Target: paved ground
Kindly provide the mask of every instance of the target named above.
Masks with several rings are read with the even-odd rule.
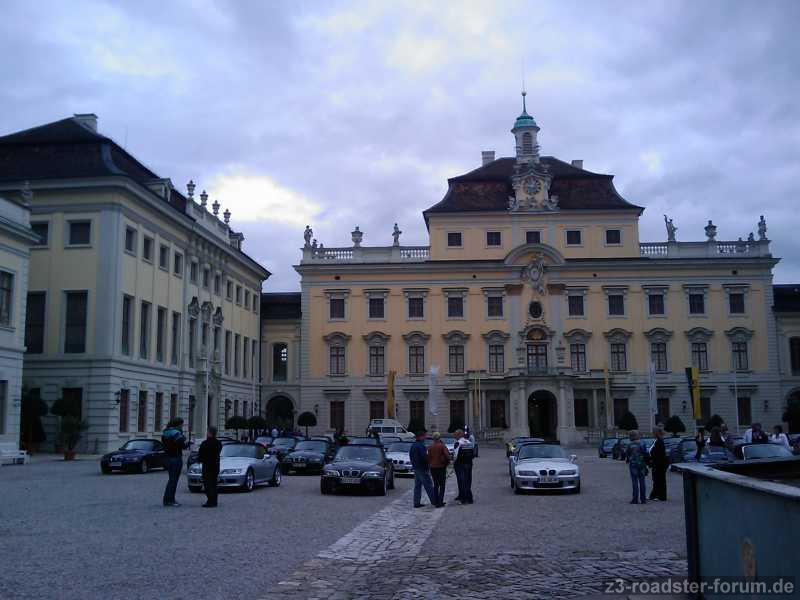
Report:
[[[0,596],[5,599],[226,598],[505,598],[564,598],[603,593],[605,581],[685,573],[682,497],[679,477],[670,474],[670,501],[639,506],[629,506],[629,481],[624,464],[599,459],[590,450],[579,452],[583,481],[581,495],[513,495],[509,487],[503,451],[483,448],[475,469],[475,505],[459,507],[451,501],[445,509],[411,509],[410,480],[398,480],[397,489],[386,498],[363,496],[320,496],[317,477],[286,477],[281,488],[261,488],[250,494],[224,493],[217,511],[199,508],[204,497],[187,493],[184,480],[179,488],[180,509],[164,509],[159,505],[166,474],[100,476],[95,461],[41,460],[27,467],[3,467],[0,471],[0,554],[5,560],[0,576]],[[448,482],[448,497],[455,495],[452,477]]]

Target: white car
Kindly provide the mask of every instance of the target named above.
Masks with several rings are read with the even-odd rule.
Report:
[[[409,475],[414,475],[414,471],[410,459],[410,448],[413,442],[407,441],[401,441],[390,444],[386,450],[386,458],[393,464],[394,476]]]
[[[576,463],[577,455],[570,455],[560,446],[556,444],[545,443],[524,445],[520,447],[513,465],[510,481],[511,487],[515,493],[532,490],[553,489],[567,490],[580,494],[580,469]]]
[[[373,432],[384,435],[394,435],[399,437],[404,441],[414,441],[416,436],[412,433],[407,431],[398,421],[391,419],[372,419],[368,427],[368,436]]]
[[[281,471],[279,467],[279,462],[275,456],[269,455],[261,444],[247,443],[233,443],[222,446],[220,457],[220,471],[218,479],[218,488],[239,488],[250,493],[258,484],[265,483],[273,487],[281,485]],[[203,490],[202,467],[201,463],[195,463],[188,470],[188,486],[190,491],[196,493]]]

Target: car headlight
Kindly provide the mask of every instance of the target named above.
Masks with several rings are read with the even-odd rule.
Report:
[[[377,471],[368,471],[363,474],[365,478],[366,477],[383,477],[384,473]]]
[[[517,475],[522,476],[526,476],[526,477],[530,476],[534,476],[536,475],[535,471],[519,470],[518,472],[517,470]]]
[[[311,457],[309,460],[309,462],[317,462],[317,463],[322,461],[322,459],[317,457]]]
[[[240,468],[231,468],[229,469],[224,469],[219,473],[224,474],[241,474],[244,470]]]
[[[559,472],[559,475],[576,475],[578,470],[574,469],[569,469],[567,470],[563,470]]]
[[[202,468],[199,464],[195,464],[190,467],[189,472],[194,474],[198,474],[202,472]]]
[[[331,469],[324,471],[324,475],[326,476],[339,477],[341,473],[337,470]]]

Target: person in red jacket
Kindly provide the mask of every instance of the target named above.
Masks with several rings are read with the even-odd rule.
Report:
[[[435,432],[432,436],[433,441],[432,445],[428,448],[428,459],[433,480],[434,498],[434,506],[441,507],[445,506],[444,497],[447,473],[446,469],[450,461],[450,455],[448,449],[441,440],[441,433]]]

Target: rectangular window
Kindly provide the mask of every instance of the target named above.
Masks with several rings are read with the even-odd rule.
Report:
[[[198,280],[199,267],[197,262],[190,262],[190,281],[195,284],[197,284]]]
[[[667,347],[666,343],[660,342],[651,343],[651,361],[654,363],[656,372],[664,372],[668,371]]]
[[[729,293],[729,310],[730,314],[745,314],[745,297],[744,293]]]
[[[152,262],[153,258],[153,249],[154,243],[153,238],[146,236],[143,239],[142,257],[145,261]]]
[[[345,358],[345,348],[342,346],[331,346],[329,349],[329,373],[333,376],[340,376],[345,375],[346,371]]]
[[[121,351],[123,355],[129,356],[131,353],[131,344],[133,317],[132,319],[133,303],[133,297],[126,295],[123,296],[122,312],[121,335]]]
[[[329,320],[343,320],[345,317],[345,302],[344,298],[329,298]]]
[[[226,375],[230,375],[231,371],[231,331],[226,330],[225,333],[224,361],[224,371]]]
[[[188,336],[189,334],[188,345],[189,368],[195,368],[196,350],[197,322],[195,318],[190,318],[189,323]]]
[[[573,371],[578,372],[586,372],[587,368],[586,355],[586,346],[582,343],[574,343],[570,345],[570,364]]]
[[[584,316],[584,295],[578,295],[574,294],[572,295],[568,295],[568,308],[569,316]]]
[[[124,433],[129,431],[129,412],[130,408],[129,391],[128,389],[120,389],[119,416],[119,431]]]
[[[243,339],[242,358],[242,377],[247,378],[248,376],[249,358],[248,360],[249,352],[249,339],[246,335]]]
[[[138,395],[138,407],[137,432],[143,432],[147,431],[147,416],[148,408],[147,391],[141,390]]]
[[[173,259],[173,271],[176,276],[182,276],[183,272],[183,255],[176,252]]]
[[[169,253],[170,251],[168,246],[162,244],[159,248],[159,266],[161,269],[168,270],[169,266]],[[160,429],[159,427],[155,429]]]
[[[90,245],[91,241],[91,221],[74,221],[69,223],[68,240],[68,245],[73,246]]]
[[[383,319],[385,314],[384,298],[380,297],[370,297],[368,303],[369,319]]]
[[[162,428],[163,400],[163,392],[156,392],[155,396],[154,413],[154,431],[160,431]]]
[[[451,399],[449,404],[450,410],[450,423],[456,424],[460,427],[464,426],[466,421],[465,402],[461,397],[457,399]]]
[[[578,246],[582,244],[582,234],[581,230],[566,230],[566,244],[569,246]]]
[[[0,325],[8,327],[11,326],[13,301],[13,288],[14,278],[13,274],[4,271],[0,271]]]
[[[229,301],[233,299],[233,282],[227,279],[226,284],[226,297]]]
[[[409,297],[408,300],[408,319],[424,319],[424,298],[420,297]]]
[[[377,419],[384,419],[384,401],[380,400],[374,400],[370,402],[370,420]]]
[[[140,358],[145,359],[149,359],[149,353],[151,310],[151,304],[147,302],[142,301],[140,310],[139,353]]]
[[[6,433],[6,417],[8,402],[8,381],[3,379],[0,383],[0,434]]]
[[[234,357],[233,368],[234,376],[238,377],[240,372],[240,353],[241,337],[238,333],[234,335]]]
[[[708,359],[707,344],[704,342],[691,343],[692,361],[692,365],[702,371],[708,371],[709,368],[708,363]]]
[[[463,373],[465,365],[464,366],[465,359],[464,350],[464,346],[459,344],[449,345],[449,373],[458,374]]]
[[[508,425],[506,417],[506,403],[504,398],[497,398],[495,397],[490,399],[490,428],[507,428]]]
[[[180,353],[180,335],[181,313],[175,312],[172,313],[171,336],[171,365],[178,365]]]
[[[383,376],[385,373],[385,346],[376,345],[376,346],[369,346],[369,376]]]
[[[340,400],[330,401],[330,419],[329,424],[330,428],[337,432],[344,432],[345,428],[345,402]]]
[[[659,293],[648,294],[648,309],[650,315],[665,315],[664,295]]]
[[[526,231],[526,244],[541,244],[541,231]]]
[[[157,312],[156,352],[156,359],[159,363],[164,361],[165,332],[167,316],[167,312],[166,308],[158,307]]]
[[[605,231],[606,245],[621,245],[621,230],[617,229],[609,229]]]
[[[795,375],[800,373],[800,337],[791,337],[790,340],[790,363],[792,374]]]
[[[625,413],[629,412],[629,406],[627,398],[613,398],[613,411],[614,421],[615,425],[619,423],[622,417]]]
[[[240,285],[236,285],[235,292],[235,303],[241,305],[242,301],[242,286]]]
[[[254,380],[257,374],[256,365],[259,361],[259,353],[258,342],[254,338],[251,342],[251,378]]]
[[[248,309],[250,302],[250,294],[249,290],[245,290],[244,295],[244,307]]]
[[[447,308],[448,318],[463,318],[464,314],[463,297],[461,296],[448,296],[447,301]]]
[[[425,400],[409,400],[409,406],[410,420],[415,421],[421,423],[425,423]]]
[[[546,372],[548,367],[547,352],[547,344],[540,343],[532,344],[527,344],[526,352],[527,366],[529,373],[538,374]]]
[[[661,423],[664,424],[670,416],[670,401],[668,397],[657,398],[657,423]]]
[[[31,228],[38,237],[39,238],[37,242],[32,245],[37,246],[47,246],[49,242],[49,222],[39,222],[37,223],[31,223]]]
[[[288,372],[288,346],[284,343],[273,344],[272,382],[283,382],[287,380]]]
[[[487,296],[487,314],[489,318],[504,318],[504,300],[503,296]]]
[[[732,345],[733,358],[734,368],[738,371],[744,371],[749,369],[748,351],[747,342],[734,342]]]
[[[701,421],[704,423],[711,419],[711,399],[708,397],[700,397],[701,411]]]
[[[750,426],[752,423],[752,416],[751,397],[737,397],[737,404],[738,424],[740,427],[745,426]]]
[[[220,295],[221,293],[221,276],[220,274],[216,274],[214,275],[213,286],[213,290],[215,295]]]
[[[489,373],[504,373],[504,345],[500,344],[493,344],[489,346]]]
[[[414,345],[409,347],[409,374],[425,374],[425,357],[424,346]]]
[[[616,316],[625,316],[624,295],[622,294],[608,294],[608,311],[609,315]]]
[[[206,289],[208,289],[210,285],[210,269],[206,268],[203,269],[202,278],[202,287]]]
[[[448,247],[462,247],[462,232],[449,232],[447,235],[447,243]]]
[[[175,392],[170,395],[170,408],[169,413],[170,421],[178,416],[178,396]]]
[[[25,328],[25,340],[26,352],[30,354],[39,354],[43,353],[44,347],[44,334],[46,314],[46,292],[30,292],[27,296]]]
[[[589,427],[589,405],[588,398],[584,397],[574,397],[574,414],[575,426],[583,428]]]
[[[64,353],[84,353],[86,349],[87,304],[88,300],[88,292],[84,291],[66,292],[66,307],[65,332]]]
[[[622,343],[611,343],[611,371],[627,371],[626,344]]]
[[[488,231],[486,234],[486,245],[490,247],[498,247],[502,245],[502,235],[500,231]]]
[[[235,416],[239,416],[239,401],[238,399],[234,401],[234,414]]]
[[[136,254],[137,246],[137,232],[134,228],[126,227],[125,236],[125,250],[130,253]]]
[[[693,293],[689,295],[689,310],[690,314],[696,315],[700,315],[705,314],[705,309],[704,302],[705,298],[703,293]]]

